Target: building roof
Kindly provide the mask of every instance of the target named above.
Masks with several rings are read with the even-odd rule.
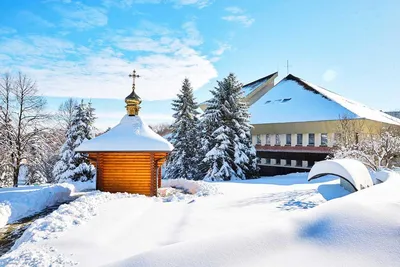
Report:
[[[247,96],[252,92],[277,74],[277,72],[271,74],[256,80],[251,82],[244,85],[243,85],[242,89],[244,92],[245,96]]]
[[[245,97],[248,97],[254,92],[267,82],[268,82],[268,80],[276,78],[278,72],[275,72],[273,73],[246,84],[242,86],[242,90],[244,94]],[[199,104],[201,111],[205,110],[205,109],[207,105],[207,101],[205,101]]]
[[[339,95],[321,87],[301,79],[293,75],[289,74],[268,92],[249,108],[251,116],[250,120],[252,124],[280,123],[291,122],[321,121],[326,120],[337,120],[344,117],[351,119],[363,118],[390,124],[400,125],[400,120],[385,113],[368,107],[362,104]]]
[[[147,124],[145,124],[139,116],[131,116],[125,115],[119,124],[105,133],[97,137],[82,143],[79,147],[75,149],[75,152],[144,152],[148,151],[161,152],[168,152],[172,151],[173,145],[149,128]]]

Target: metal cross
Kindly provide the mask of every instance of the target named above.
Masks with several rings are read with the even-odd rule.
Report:
[[[133,70],[132,74],[129,74],[129,78],[130,76],[133,80],[132,88],[135,88],[135,79],[140,77],[141,76],[137,75],[135,70]]]
[[[292,68],[292,65],[289,65],[289,60],[287,60],[287,62],[285,66],[286,66],[287,70],[287,74],[289,74],[289,70],[291,66]]]

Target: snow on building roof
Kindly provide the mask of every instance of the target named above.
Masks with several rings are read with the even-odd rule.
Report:
[[[337,120],[344,116],[350,119],[362,118],[400,126],[400,120],[385,113],[368,107],[362,104],[343,97],[326,89],[301,79],[290,74],[281,81],[249,108],[252,124],[278,123],[293,122],[321,121],[326,120]]]
[[[93,139],[83,142],[79,147],[74,150],[77,152],[131,152],[148,151],[167,152],[172,151],[173,145],[149,128],[147,124],[145,124],[139,116],[131,116],[125,115],[119,124],[107,132]]]
[[[242,86],[242,90],[244,94],[245,97],[251,96],[249,95],[254,92],[263,85],[268,82],[271,78],[275,78],[277,76],[278,72],[275,72],[271,74],[256,80],[246,84]],[[200,107],[203,107],[204,110],[207,105],[207,101],[204,101],[199,104]]]
[[[245,95],[246,96],[247,96],[256,89],[265,83],[270,79],[278,73],[276,72],[271,74],[256,80],[247,84],[243,85],[242,89]]]

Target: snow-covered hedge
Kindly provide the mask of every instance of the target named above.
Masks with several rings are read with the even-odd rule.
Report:
[[[169,179],[165,180],[162,180],[162,187],[170,187],[180,189],[187,193],[198,196],[202,196],[213,195],[218,194],[218,186],[215,184],[207,182],[201,181],[196,181],[184,179]]]

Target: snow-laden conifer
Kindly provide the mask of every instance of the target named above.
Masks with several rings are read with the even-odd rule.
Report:
[[[94,110],[89,102],[88,106],[82,102],[78,105],[75,108],[71,125],[67,132],[67,139],[61,148],[60,159],[56,164],[53,171],[54,175],[59,182],[62,181],[72,180],[77,181],[85,181],[93,179],[95,175],[95,170],[88,160],[88,154],[84,153],[75,153],[74,151],[81,143],[94,137],[93,130],[93,124],[95,119],[94,114]]]
[[[214,181],[229,180],[252,178],[257,175],[257,162],[254,148],[251,143],[251,138],[248,109],[242,92],[242,86],[237,80],[234,74],[229,74],[226,78],[218,82],[218,86],[212,91],[213,97],[207,104],[207,108],[203,115],[202,124],[204,128],[201,140],[202,150],[205,155],[203,161],[206,170],[205,179]]]
[[[198,111],[197,112],[198,106],[193,95],[193,90],[189,80],[186,78],[183,82],[180,92],[177,96],[178,98],[172,102],[174,112],[173,116],[175,120],[171,127],[172,128],[171,141],[174,146],[174,149],[171,153],[168,160],[165,176],[166,179],[174,179],[178,178],[193,179],[198,179],[198,166],[197,151],[199,142],[198,141],[198,117],[197,119]]]

